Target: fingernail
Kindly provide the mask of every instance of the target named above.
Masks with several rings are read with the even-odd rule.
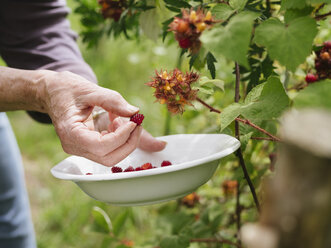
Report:
[[[136,107],[129,104],[128,105],[127,107],[130,111],[134,112],[138,112],[139,110],[140,109]]]

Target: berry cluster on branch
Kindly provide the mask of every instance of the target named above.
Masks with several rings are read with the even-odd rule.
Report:
[[[156,76],[152,78],[151,82],[146,83],[146,85],[156,89],[155,90],[154,95],[158,101],[162,104],[166,104],[169,111],[174,114],[183,113],[185,105],[193,106],[191,102],[197,98],[197,94],[198,90],[191,89],[191,84],[197,81],[199,77],[198,73],[190,72],[186,72],[186,74],[177,69],[175,69],[169,73],[166,71],[161,71],[159,74],[156,70]]]
[[[182,12],[182,17],[175,17],[173,21],[169,24],[169,31],[173,31],[180,47],[184,49],[189,49],[192,54],[197,53],[201,46],[201,41],[198,39],[203,31],[212,27],[216,22],[213,18],[211,12],[209,11],[205,14],[203,10],[199,9],[196,11],[191,9],[190,11],[183,9]]]
[[[122,12],[126,9],[127,5],[126,0],[98,0],[98,2],[101,6],[101,10],[102,14],[105,19],[109,18],[114,20],[114,21],[118,22],[121,16]]]
[[[331,79],[331,41],[325,41],[323,45],[320,50],[316,51],[315,52],[316,56],[315,61],[315,66],[316,74],[310,73],[307,74],[305,79],[308,84],[311,83],[321,80],[326,79]]]

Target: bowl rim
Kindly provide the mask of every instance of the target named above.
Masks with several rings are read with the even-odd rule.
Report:
[[[203,165],[203,164],[217,160],[230,154],[237,150],[241,145],[239,140],[232,136],[224,134],[177,134],[171,135],[157,137],[157,139],[161,139],[165,137],[174,136],[191,135],[211,135],[216,136],[225,137],[229,138],[229,142],[231,139],[231,146],[223,150],[205,157],[177,164],[174,166],[159,167],[152,169],[148,170],[136,171],[124,173],[95,174],[89,175],[84,174],[80,175],[65,173],[57,170],[65,160],[69,160],[73,158],[79,156],[70,156],[60,162],[51,169],[51,172],[53,176],[59,179],[66,180],[70,180],[76,182],[91,181],[89,182],[102,181],[113,181],[118,180],[138,178],[169,173],[181,170],[184,170],[193,167]]]

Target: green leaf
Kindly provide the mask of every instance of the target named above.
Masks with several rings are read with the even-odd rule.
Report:
[[[197,90],[199,90],[199,92],[203,92],[202,93],[210,95],[214,93],[214,92],[213,88],[212,88],[208,86],[193,86],[192,89]]]
[[[163,248],[185,248],[190,246],[190,240],[193,234],[192,230],[190,226],[187,226],[183,228],[178,235],[173,235],[163,238],[160,244],[160,247]]]
[[[240,135],[241,150],[244,152],[246,148],[249,141],[253,134],[253,132],[249,132],[249,133],[242,135]]]
[[[229,0],[229,4],[233,9],[241,11],[239,10],[242,10],[244,8],[247,2],[247,0]]]
[[[204,32],[201,39],[205,47],[214,54],[221,54],[229,59],[233,60],[246,67],[249,67],[248,62],[246,57],[250,42],[253,22],[258,16],[258,14],[251,12],[246,11],[240,13],[232,18],[230,20],[226,27],[222,27],[214,28],[208,32]]]
[[[181,0],[164,0],[164,2],[168,5],[179,8],[191,8],[191,6],[188,2]]]
[[[245,104],[248,104],[252,102],[257,101],[260,96],[265,85],[265,83],[261,84],[260,84],[253,88],[248,94],[245,99]]]
[[[225,108],[221,113],[220,115],[221,127],[221,132],[229,125],[235,120],[235,118],[239,116],[241,112],[241,104],[237,103],[233,103]]]
[[[185,248],[190,246],[190,240],[188,239],[184,239],[181,237],[177,235],[173,235],[171,236],[170,236],[163,238],[160,244],[160,247],[163,248]]]
[[[292,71],[296,69],[298,65],[304,62],[307,56],[311,53],[313,40],[317,32],[316,21],[309,17],[301,17],[291,21],[285,26],[279,19],[271,18],[258,26],[255,31],[255,42],[266,47],[271,58],[275,59]]]
[[[94,229],[95,231],[103,233],[108,234],[111,232],[112,226],[110,219],[106,212],[100,208],[96,206],[94,206],[92,210],[92,215],[94,219]]]
[[[146,36],[152,40],[156,41],[159,35],[161,29],[158,24],[158,19],[157,10],[155,9],[150,9],[152,10],[145,11],[140,14],[139,21],[140,26],[142,31]]]
[[[213,15],[218,20],[227,20],[231,15],[235,13],[235,10],[231,8],[228,4],[221,3],[214,6],[211,10],[211,11]]]
[[[122,212],[114,219],[113,224],[113,230],[116,237],[119,233],[120,233],[123,228],[125,223],[129,216],[130,212],[127,210],[126,210]]]
[[[190,70],[192,66],[197,70],[200,70],[205,67],[206,61],[206,54],[207,52],[203,46],[199,51],[199,53],[192,55],[189,62],[190,66]]]
[[[281,8],[283,9],[287,9],[294,8],[301,9],[305,7],[306,5],[305,1],[303,0],[282,0],[281,3]]]
[[[284,17],[285,23],[288,23],[295,19],[309,15],[313,10],[315,8],[309,7],[308,6],[302,9],[290,9],[286,10]]]
[[[267,82],[263,84],[259,85],[252,90],[241,108],[241,114],[246,118],[254,122],[262,120],[269,120],[278,117],[289,105],[289,99],[278,77],[269,77]]]
[[[220,116],[221,122],[221,132],[236,119],[235,118],[241,115],[247,119],[256,123],[265,120],[270,120],[279,117],[282,112],[289,106],[289,99],[278,77],[269,77],[267,82],[259,85],[253,88],[249,93],[246,98],[244,103],[234,103],[225,108],[222,112]]]
[[[210,72],[211,75],[213,79],[215,79],[216,73],[215,64],[217,61],[215,57],[214,57],[212,53],[208,52],[206,57],[207,67]]]
[[[306,3],[309,4],[323,4],[321,3],[330,4],[331,2],[331,0],[306,0]]]
[[[318,82],[317,82],[308,86],[308,87],[298,93],[298,94],[294,99],[294,107],[299,108],[316,108],[331,109],[331,80],[326,80]]]
[[[206,84],[212,84],[221,89],[224,91],[224,81],[219,79],[209,79],[208,77],[204,76],[199,79],[199,85],[202,86]]]

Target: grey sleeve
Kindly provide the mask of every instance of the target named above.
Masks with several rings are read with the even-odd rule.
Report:
[[[9,67],[24,69],[47,69],[57,71],[70,71],[80,75],[93,82],[97,82],[96,76],[88,65],[84,61],[78,48],[76,41],[77,36],[70,28],[70,23],[66,18],[69,12],[65,0],[0,0],[0,54]]]
[[[0,54],[8,66],[13,68],[34,70],[37,69],[45,69],[57,71],[70,71],[84,77],[92,82],[96,83],[97,79],[91,68],[84,62],[76,42],[77,35],[71,30],[69,21],[66,18],[69,12],[65,0],[0,0]],[[32,113],[34,119],[37,115],[37,120],[43,122],[51,121],[40,114]]]

